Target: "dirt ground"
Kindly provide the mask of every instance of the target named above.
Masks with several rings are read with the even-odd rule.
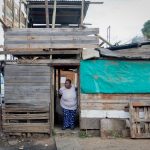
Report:
[[[105,139],[97,138],[97,137],[95,138],[91,137],[93,138],[88,138],[80,139],[82,138],[78,139],[78,140],[82,147],[82,150],[150,150],[150,139],[142,140],[137,139],[139,140],[127,139]]]
[[[28,138],[15,138],[17,137],[5,138],[4,137],[0,139],[0,150],[56,150],[56,146],[53,138],[46,137],[45,139],[45,137],[41,138],[43,137],[38,138],[40,137]]]
[[[73,137],[69,136],[71,137],[65,137],[67,138],[76,140],[81,150],[150,150],[150,139],[141,140],[125,139],[118,138],[112,139],[102,139],[98,137],[88,137],[84,138],[78,137]],[[0,150],[56,150],[56,147],[54,138],[43,137],[21,138],[12,137],[10,138],[1,138],[0,141]],[[68,150],[78,150],[80,149],[76,149],[73,148]],[[61,138],[64,139],[64,137]]]

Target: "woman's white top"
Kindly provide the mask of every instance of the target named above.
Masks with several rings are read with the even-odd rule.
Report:
[[[66,109],[73,110],[77,109],[77,101],[75,87],[72,85],[70,89],[68,89],[65,87],[60,88],[59,92],[62,96],[61,97],[60,104],[62,108]]]

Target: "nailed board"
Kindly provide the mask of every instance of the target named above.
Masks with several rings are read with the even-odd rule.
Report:
[[[31,51],[33,50],[50,49],[48,48],[59,49],[65,48],[67,49],[72,48],[70,49],[77,48],[94,48],[98,47],[99,41],[98,37],[94,35],[99,33],[99,29],[97,28],[84,28],[86,29],[78,28],[57,28],[53,29],[49,28],[50,29],[43,28],[37,29],[39,28],[25,28],[23,29],[8,29],[5,33],[5,42],[4,40],[5,49],[9,51],[24,50],[28,51],[27,50]]]
[[[11,105],[4,105],[3,108],[3,131],[7,133],[16,133],[14,132],[21,133],[50,133],[50,121],[49,112],[50,112],[48,104],[47,106],[41,105],[31,105],[17,104],[13,104]]]
[[[141,99],[147,103],[149,101],[150,95],[150,94],[80,94],[80,108],[81,112],[80,117],[80,128],[83,129],[99,129],[99,121],[104,118],[116,119],[121,120],[125,120],[130,118],[130,115],[128,105],[131,98],[133,102],[134,101],[138,102],[137,104],[141,104],[139,102],[141,102]],[[144,114],[140,114],[141,117]]]
[[[131,107],[129,107],[130,113],[130,128],[131,138],[150,138],[150,101],[146,102],[142,101],[140,102],[130,102],[129,106]]]
[[[1,4],[3,8],[2,15],[2,19],[6,24],[7,26],[14,27],[19,27],[19,7],[18,2],[17,4],[15,0],[14,1],[14,5],[12,0],[5,0],[6,2],[6,6],[4,10],[4,2],[0,2],[3,4]],[[21,8],[21,12],[20,16],[21,14],[20,21],[21,27],[25,27],[26,19],[26,17],[23,11],[23,7]],[[6,16],[6,20],[4,17],[4,12]],[[12,11],[15,10],[15,12]],[[5,9],[5,13],[4,11]]]
[[[16,103],[35,104],[49,104],[50,102],[50,67],[47,65],[19,65],[16,64],[12,65],[6,65],[5,68],[5,78],[4,76],[5,82],[5,103]]]

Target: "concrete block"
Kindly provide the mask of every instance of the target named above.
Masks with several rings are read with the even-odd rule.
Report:
[[[126,129],[126,122],[125,120],[115,119],[101,119],[100,122],[100,134],[102,138],[115,137],[113,138],[117,137],[115,138],[119,137],[122,137],[123,135],[122,131],[125,131]]]

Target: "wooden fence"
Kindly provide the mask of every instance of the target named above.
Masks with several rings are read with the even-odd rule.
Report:
[[[137,101],[139,102],[130,102],[130,124],[131,138],[150,138],[150,102],[146,102],[140,101],[142,102]]]

